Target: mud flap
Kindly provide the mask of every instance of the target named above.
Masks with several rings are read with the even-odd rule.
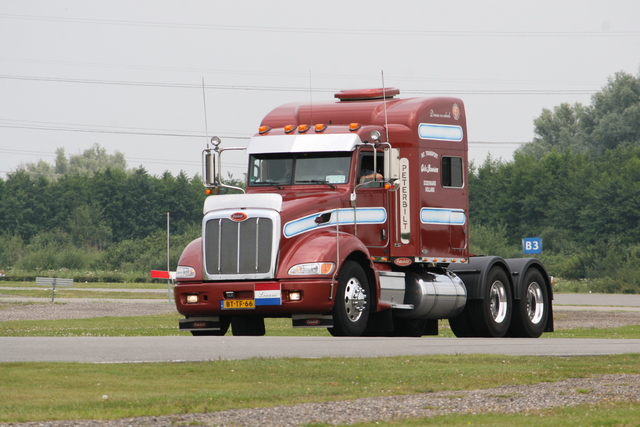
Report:
[[[292,317],[292,326],[295,328],[329,328],[333,327],[333,317],[330,315],[308,314],[303,314],[299,315],[295,314]]]
[[[217,315],[212,317],[188,317],[184,319],[179,319],[179,331],[200,331],[221,330],[221,324],[220,319]]]

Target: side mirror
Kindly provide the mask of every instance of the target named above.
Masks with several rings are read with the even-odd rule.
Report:
[[[384,148],[384,166],[385,180],[392,182],[399,179],[400,175],[400,150],[396,148]]]
[[[217,158],[215,151],[206,148],[203,152],[203,184],[207,187],[217,187],[218,185],[216,170],[216,166]]]

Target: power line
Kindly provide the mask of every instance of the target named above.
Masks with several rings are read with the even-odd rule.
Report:
[[[457,93],[455,94],[476,95],[549,95],[572,94],[594,94],[598,90],[572,89],[495,89],[491,90],[405,90],[402,92],[406,94],[425,95],[435,95]],[[149,87],[172,88],[202,89],[202,85],[187,83],[142,82],[82,79],[46,77],[10,75],[0,75],[0,79],[5,79],[31,81],[108,85]],[[261,86],[239,85],[204,85],[205,89],[231,90],[293,92],[309,92],[309,87],[281,86]],[[332,93],[337,93],[340,89],[335,88],[313,88],[313,92]]]
[[[263,70],[257,71],[218,69],[199,69],[179,67],[128,65],[52,60],[41,60],[18,58],[0,58],[0,62],[15,62],[56,65],[88,67],[143,70],[162,71],[188,72],[197,74],[210,73],[238,75],[288,77],[296,77],[305,78],[309,75],[305,73],[270,71]],[[581,81],[573,79],[569,81],[527,80],[508,80],[456,78],[449,77],[445,78],[434,78],[399,76],[393,76],[394,81],[440,82],[484,84],[531,84],[535,85],[542,84],[560,84],[564,86],[587,85],[600,85],[602,82],[593,82]],[[378,82],[379,76],[350,74],[315,74],[313,79],[329,79],[333,80],[341,79],[374,80]]]
[[[640,37],[640,31],[507,31],[477,31],[441,30],[398,30],[381,28],[369,29],[339,28],[279,27],[226,25],[165,22],[135,21],[58,17],[10,14],[0,14],[0,18],[52,22],[60,22],[80,24],[149,27],[179,29],[252,32],[330,34],[402,36],[459,37],[508,37],[512,36],[541,38],[574,37]]]

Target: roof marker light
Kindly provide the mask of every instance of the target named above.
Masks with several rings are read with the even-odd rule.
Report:
[[[302,124],[298,126],[298,132],[300,133],[304,133],[308,131],[309,129],[309,125],[303,124]]]
[[[356,131],[361,128],[361,125],[358,123],[350,123],[349,126],[349,130],[352,131]]]
[[[325,124],[316,124],[314,128],[315,132],[319,133],[324,131],[325,129],[326,131],[327,125]]]
[[[260,126],[259,129],[259,134],[263,135],[269,132],[272,129],[268,126]]]
[[[293,132],[295,130],[295,126],[293,125],[286,125],[284,128],[285,133],[289,134]]]

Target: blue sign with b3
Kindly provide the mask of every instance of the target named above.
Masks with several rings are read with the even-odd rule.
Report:
[[[537,237],[535,238],[522,238],[523,254],[542,254],[542,238]]]

